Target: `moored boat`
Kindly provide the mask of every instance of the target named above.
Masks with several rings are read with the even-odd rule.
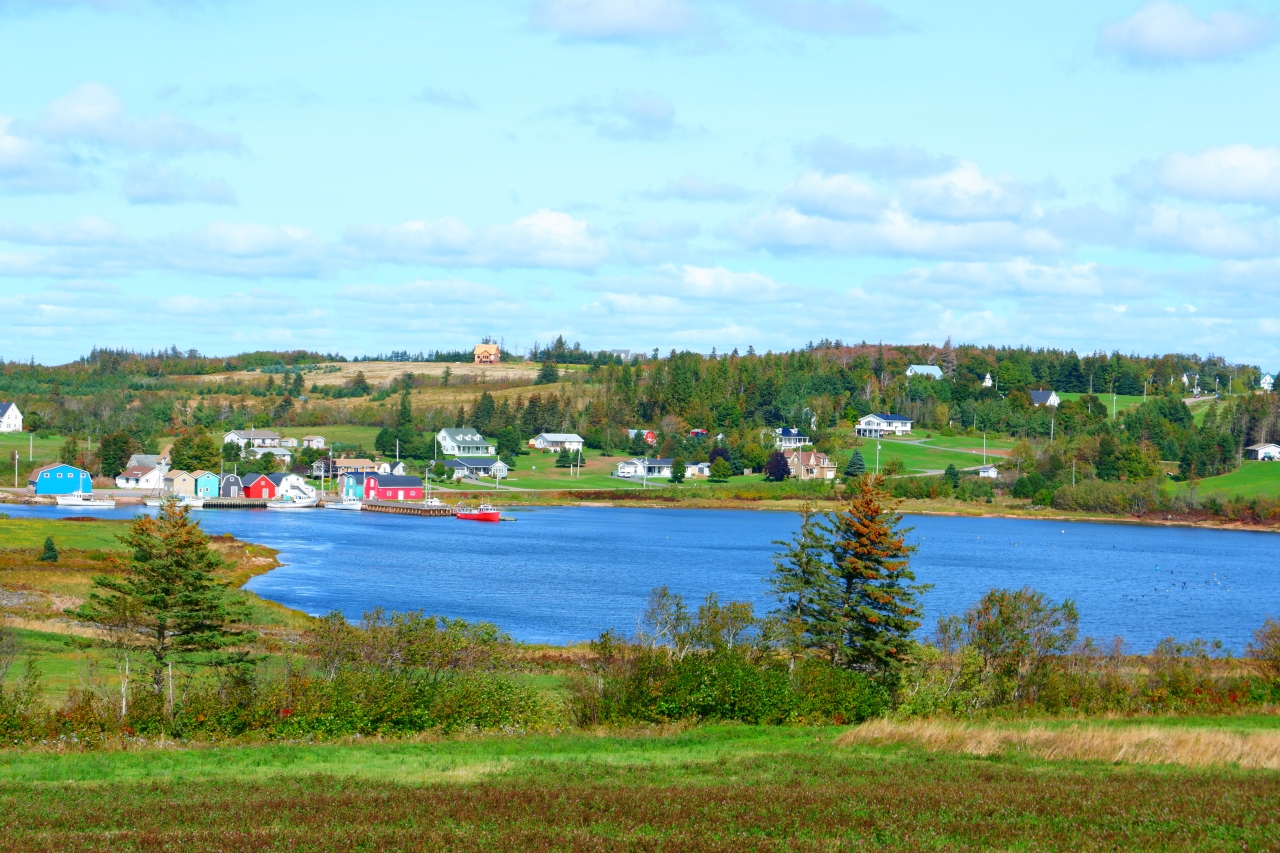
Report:
[[[332,501],[326,500],[324,504],[324,508],[329,509],[354,511],[358,511],[362,509],[362,501],[360,498],[346,497],[339,501]]]
[[[115,498],[96,498],[90,493],[79,492],[67,495],[60,495],[56,497],[57,506],[74,507],[85,509],[113,509],[116,505]]]
[[[455,510],[455,517],[464,520],[471,520],[487,522],[497,522],[501,520],[500,511],[488,503],[482,503],[474,510],[460,503]]]
[[[267,509],[286,510],[313,508],[318,506],[319,500],[316,496],[307,498],[284,498],[273,500],[269,500],[266,505]]]

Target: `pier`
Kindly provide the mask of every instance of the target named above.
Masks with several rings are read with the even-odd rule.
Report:
[[[205,498],[203,504],[203,509],[265,509],[267,505],[267,499],[233,498]]]
[[[453,507],[445,506],[427,506],[416,503],[387,502],[379,501],[363,501],[362,506],[362,511],[434,517],[451,517],[455,514]]]

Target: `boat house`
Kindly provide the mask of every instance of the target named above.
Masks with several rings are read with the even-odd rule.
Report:
[[[209,498],[216,498],[220,496],[220,479],[218,475],[204,470],[199,470],[191,473],[194,481],[194,496],[202,499]]]
[[[85,470],[63,463],[56,463],[32,470],[28,480],[29,486],[37,495],[64,495],[92,492],[92,476]]]

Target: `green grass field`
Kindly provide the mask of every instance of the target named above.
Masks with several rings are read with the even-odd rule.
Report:
[[[121,547],[117,536],[123,533],[129,521],[100,519],[92,522],[70,522],[53,519],[11,519],[0,519],[0,549],[25,548],[41,548],[47,536],[54,536],[56,547],[87,550],[106,549],[117,549]]]
[[[59,452],[65,440],[63,437],[35,438],[31,433],[0,433],[0,487],[13,487],[13,469],[12,454],[16,449],[20,454],[20,475],[23,475],[32,468],[57,461]],[[18,487],[26,487],[26,476],[20,476]],[[28,461],[29,450],[33,461]]]
[[[1195,769],[1038,760],[1015,754],[973,757],[906,746],[839,745],[837,728],[710,726],[670,734],[656,731],[484,737],[364,744],[231,746],[98,752],[0,752],[0,804],[7,850],[497,850],[827,851],[872,848],[879,850],[1272,850],[1280,828],[1280,773],[1229,768]]]
[[[1266,462],[1244,461],[1239,469],[1227,474],[1199,480],[1195,486],[1195,493],[1201,497],[1213,497],[1223,500],[1233,497],[1253,497],[1280,498],[1280,462]],[[1186,492],[1191,488],[1189,483],[1174,483],[1170,485],[1177,491]]]
[[[317,427],[284,427],[276,429],[282,436],[300,439],[308,435],[319,435],[324,437],[328,446],[337,443],[355,445],[363,445],[369,452],[373,453],[374,443],[380,427],[371,427],[351,425],[332,425]]]
[[[879,463],[882,468],[892,459],[901,459],[906,467],[906,473],[919,473],[944,470],[950,463],[960,469],[982,465],[981,438],[978,438],[977,454],[911,443],[903,440],[886,438],[882,439],[865,439],[860,449],[869,471],[874,471],[876,466],[877,443],[880,445]],[[850,455],[849,451],[842,451],[836,459],[838,470],[842,470]],[[969,444],[962,445],[967,449],[972,448],[972,439],[968,439]]]
[[[1116,395],[1114,402],[1114,411],[1118,414],[1142,404],[1144,399],[1142,395]],[[1105,405],[1108,413],[1113,412],[1113,401],[1111,395],[1099,391],[1096,395]],[[1077,400],[1087,394],[1074,392],[1060,392],[1059,397],[1064,400]]]

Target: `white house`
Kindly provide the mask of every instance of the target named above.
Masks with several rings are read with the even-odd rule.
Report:
[[[281,446],[281,439],[279,434],[271,430],[250,429],[246,430],[234,430],[224,434],[224,443],[236,442],[242,448],[249,446],[260,448]]]
[[[322,449],[326,447],[324,436],[314,435],[303,436],[302,443],[303,447],[318,449]]]
[[[943,374],[940,367],[933,365],[921,365],[914,364],[909,365],[905,373],[906,377],[917,376],[926,376],[930,378],[937,379],[943,378]]]
[[[634,458],[618,462],[616,468],[616,476],[622,478],[643,477],[645,469],[645,460]]]
[[[987,372],[982,383],[982,387],[987,388],[993,387],[993,379],[990,372]]]
[[[299,442],[298,439],[291,437],[282,437],[280,440],[280,447],[295,448],[299,446]]]
[[[276,486],[276,498],[311,499],[317,496],[316,489],[310,485],[300,476],[296,474],[283,472],[266,475]]]
[[[0,433],[8,433],[21,432],[23,429],[23,417],[16,404],[9,402],[0,402]]]
[[[858,420],[855,431],[858,436],[865,437],[880,437],[888,433],[899,435],[911,433],[912,420],[904,416],[891,414],[870,414]]]
[[[775,428],[775,445],[778,450],[797,449],[811,443],[809,437],[804,435],[796,428]]]
[[[687,462],[686,467],[685,475],[687,478],[698,477],[710,477],[710,462]]]
[[[1272,391],[1274,387],[1274,376],[1271,374],[1262,374],[1260,381],[1260,387],[1264,390],[1268,392]],[[8,431],[3,429],[2,420],[0,418],[0,431]],[[4,404],[0,404],[0,408],[1,410]]]
[[[292,454],[289,450],[281,447],[250,447],[247,451],[247,455],[254,458],[259,458],[265,455],[272,455],[280,459],[287,465],[291,462]]]
[[[159,489],[163,484],[164,471],[154,466],[134,466],[123,471],[115,477],[116,487],[120,489],[136,489],[154,491]]]
[[[1245,458],[1253,460],[1264,461],[1273,461],[1280,460],[1280,445],[1272,443],[1259,443],[1245,448]]]
[[[443,454],[454,456],[493,456],[496,452],[494,446],[486,441],[484,437],[473,428],[450,429],[446,428],[439,431],[436,436]]]
[[[982,465],[977,470],[977,475],[981,478],[997,479],[999,476],[999,472],[995,465]]]
[[[572,433],[541,433],[529,441],[530,445],[540,450],[560,451],[566,449],[572,452],[579,452],[584,446],[584,441],[582,437]]]
[[[465,477],[477,479],[481,478],[490,479],[502,479],[508,476],[509,470],[506,464],[499,459],[493,458],[475,457],[465,458],[446,460],[443,465],[453,470],[453,479],[460,480]]]
[[[1061,401],[1055,391],[1051,390],[1047,391],[1041,390],[1033,390],[1029,392],[1033,406],[1037,407],[1042,406],[1057,407]]]

